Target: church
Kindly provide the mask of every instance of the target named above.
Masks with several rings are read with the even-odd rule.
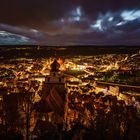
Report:
[[[37,113],[37,116],[38,120],[48,122],[52,124],[58,123],[59,124],[63,124],[65,119],[66,106],[67,98],[67,92],[65,82],[65,77],[63,74],[59,69],[60,68],[60,64],[58,63],[57,59],[54,59],[53,63],[49,66],[51,67],[50,71],[50,75],[46,76],[45,80],[43,84],[42,89],[40,93],[41,100],[39,102],[35,103],[35,109]]]

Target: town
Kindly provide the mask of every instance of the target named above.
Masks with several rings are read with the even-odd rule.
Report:
[[[15,58],[8,60],[2,61],[0,67],[0,104],[1,112],[0,116],[1,132],[2,137],[4,138],[8,136],[12,138],[11,133],[17,135],[17,139],[39,139],[50,136],[52,140],[57,136],[60,140],[69,138],[80,137],[84,139],[95,137],[95,139],[103,139],[101,138],[113,139],[110,137],[116,137],[116,139],[121,139],[125,137],[130,135],[133,139],[140,138],[139,131],[140,129],[138,124],[140,117],[140,53],[138,52],[135,54],[108,54],[89,56],[68,56],[58,57],[56,53],[54,57],[32,59],[34,58]],[[133,125],[131,129],[129,131],[129,125]],[[130,131],[129,135],[126,132]]]

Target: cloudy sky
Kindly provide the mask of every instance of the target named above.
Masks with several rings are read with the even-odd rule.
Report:
[[[27,44],[50,45],[140,45],[140,0],[0,0],[0,44]]]

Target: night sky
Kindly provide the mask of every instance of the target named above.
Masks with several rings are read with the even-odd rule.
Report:
[[[0,0],[0,44],[19,44],[58,45],[140,45],[140,0]]]

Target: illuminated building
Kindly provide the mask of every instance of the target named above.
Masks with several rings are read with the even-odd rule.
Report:
[[[51,65],[50,75],[47,75],[43,84],[41,94],[40,92],[41,99],[37,104],[36,102],[35,108],[36,106],[36,110],[39,115],[38,119],[42,121],[51,123],[52,124],[56,123],[61,124],[64,122],[65,111],[66,99],[66,93],[65,82],[65,78],[61,72],[59,71],[60,65],[55,58],[53,62]]]

